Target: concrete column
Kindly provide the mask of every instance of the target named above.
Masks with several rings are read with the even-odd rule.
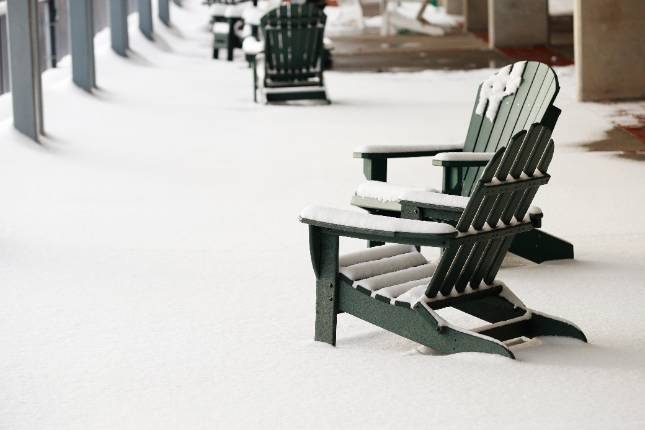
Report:
[[[94,42],[94,14],[92,1],[73,0],[69,2],[69,18],[71,47],[72,69],[72,79],[75,84],[85,90],[90,91],[96,86],[95,71]]]
[[[578,85],[578,97],[582,100],[609,100],[645,98],[645,0],[576,0],[574,14],[575,60]]]
[[[111,47],[117,54],[125,57],[129,48],[129,43],[128,24],[127,20],[128,16],[128,0],[109,0],[109,6],[111,41]]]
[[[488,0],[489,44],[491,48],[510,47],[544,46],[548,44],[549,27],[548,0]]]
[[[160,19],[166,26],[170,26],[170,9],[169,0],[158,0],[158,14]]]
[[[488,31],[488,4],[487,0],[463,0],[464,27],[466,31],[473,32],[484,32]]]
[[[153,39],[153,24],[152,5],[151,0],[138,0],[139,26],[140,31],[144,34],[145,37],[151,40]]]
[[[8,0],[7,4],[9,40],[9,47],[14,126],[19,131],[37,142],[43,131],[42,91],[39,60],[38,31],[38,7],[37,0]]]
[[[446,13],[448,14],[455,15],[463,15],[463,5],[464,1],[462,0],[444,0],[444,4],[446,9]]]

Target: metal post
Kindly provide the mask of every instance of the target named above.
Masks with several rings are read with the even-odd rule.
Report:
[[[14,125],[17,130],[34,140],[38,141],[43,129],[42,93],[39,60],[38,37],[38,0],[8,0],[7,5],[10,54],[11,85],[13,108]]]
[[[48,0],[48,11],[49,31],[50,45],[51,67],[56,69],[58,60],[57,56],[57,35],[56,26],[58,18],[57,15],[57,9],[56,5],[55,0]]]
[[[138,0],[139,26],[140,30],[144,35],[147,38],[151,40],[153,39],[153,22],[152,7],[151,0]]]
[[[170,9],[169,0],[158,0],[158,14],[160,19],[166,26],[170,26]]]
[[[118,54],[125,57],[129,48],[128,24],[127,20],[128,16],[128,0],[110,0],[110,20],[111,42],[112,49]]]
[[[95,71],[94,46],[93,1],[75,0],[69,1],[69,17],[71,48],[72,68],[72,79],[74,83],[86,91],[90,91],[96,86]]]

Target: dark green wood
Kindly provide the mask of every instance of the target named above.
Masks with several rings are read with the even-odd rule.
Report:
[[[318,227],[310,226],[310,251],[316,277],[316,308],[315,331],[315,340],[335,345],[336,341],[336,331],[338,307],[337,293],[338,251],[339,241],[338,236],[326,234]]]
[[[313,4],[292,4],[281,6],[270,11],[261,18],[260,27],[260,33],[265,42],[264,80],[262,88],[266,89],[266,102],[279,102],[308,99],[323,100],[328,101],[324,87],[322,56],[323,50],[323,38],[326,16],[319,7]],[[287,92],[270,92],[269,89],[282,88],[302,88],[302,90]],[[309,89],[305,87],[319,87],[315,89]]]
[[[365,177],[369,180],[380,181],[385,182],[387,179],[387,159],[374,159],[366,158],[363,160],[364,172]]]
[[[440,326],[438,321],[423,307],[412,309],[408,307],[394,306],[372,298],[356,290],[346,283],[341,281],[339,287],[339,310],[347,313],[378,326],[384,329],[443,353],[470,352],[480,352],[497,354],[514,359],[514,356],[510,350],[492,339],[444,326]]]
[[[569,336],[586,341],[584,334],[572,324],[530,310],[518,302],[511,302],[505,286],[495,279],[502,262],[517,234],[533,233],[533,224],[522,216],[525,205],[530,204],[538,188],[551,179],[546,172],[553,153],[553,144],[546,126],[535,124],[515,135],[507,147],[498,149],[487,165],[456,225],[458,231],[448,234],[415,234],[338,225],[302,218],[310,227],[310,252],[316,278],[316,339],[332,344],[336,342],[336,320],[338,312],[345,312],[412,340],[442,352],[474,351],[498,354],[512,358],[513,354],[501,341],[545,335]],[[376,294],[372,296],[372,291],[339,273],[339,236],[387,242],[441,247],[443,251],[425,291],[425,297],[413,305]],[[493,323],[476,331],[462,330],[445,323],[434,311],[446,307],[453,307]],[[424,212],[412,202],[402,202],[401,216],[421,220]],[[526,172],[537,164],[544,169],[540,175],[531,176]],[[505,217],[506,213],[517,218],[512,224]],[[473,291],[465,292],[469,283]]]
[[[572,244],[562,239],[549,234],[540,229],[535,229],[518,235],[513,242],[510,248],[510,252],[537,263],[541,263],[547,261],[563,259],[574,259],[574,248]]]

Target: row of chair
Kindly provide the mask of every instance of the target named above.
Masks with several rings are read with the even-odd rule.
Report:
[[[510,347],[537,336],[567,336],[586,341],[584,333],[573,324],[528,308],[496,276],[508,251],[539,262],[559,258],[573,258],[573,245],[539,230],[543,215],[541,210],[531,205],[539,187],[549,182],[548,169],[555,151],[551,135],[561,111],[553,104],[559,91],[557,76],[548,65],[528,61],[507,66],[480,85],[464,144],[450,147],[433,144],[417,146],[367,146],[357,149],[355,156],[363,159],[367,181],[355,191],[351,203],[364,209],[367,213],[311,205],[301,212],[300,220],[309,225],[310,252],[316,278],[316,306],[315,339],[335,345],[336,339],[336,320],[339,313],[345,312],[441,352],[479,351],[514,357]],[[387,184],[387,160],[392,158],[434,156],[433,164],[444,168],[443,191]],[[473,331],[452,325],[436,311],[450,306],[486,321],[486,325]],[[339,236],[369,240],[368,250],[339,256]],[[419,251],[420,246],[440,247],[442,251],[438,261],[429,261]]]
[[[211,22],[213,34],[213,57],[218,58],[220,49],[227,48],[227,58],[232,61],[234,48],[242,47],[246,58],[253,70],[253,101],[261,100],[267,103],[301,100],[318,100],[328,103],[323,74],[324,70],[330,63],[331,42],[324,36],[326,17],[321,6],[315,2],[281,5],[269,2],[265,2],[254,5],[245,0],[219,0],[227,3],[212,3],[211,8]]]

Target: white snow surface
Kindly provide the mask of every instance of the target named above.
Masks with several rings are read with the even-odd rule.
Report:
[[[450,151],[461,150],[463,147],[463,143],[448,143],[444,144],[374,144],[362,145],[354,149],[355,152],[360,153],[370,153],[374,154],[381,153],[405,153],[420,152],[443,151]]]
[[[444,234],[449,234],[457,232],[451,225],[442,223],[402,219],[385,216],[369,214],[361,211],[328,207],[324,206],[310,205],[303,209],[300,214],[300,218],[327,224],[377,231],[393,233]]]
[[[481,90],[475,112],[479,115],[483,115],[485,110],[486,117],[492,122],[495,120],[500,104],[504,97],[514,94],[519,87],[522,81],[522,76],[526,61],[520,61],[502,68],[496,73],[487,78],[482,84]]]
[[[351,157],[355,145],[463,140],[476,88],[493,70],[404,74],[326,74],[332,106],[269,106],[252,104],[251,71],[242,63],[210,60],[211,35],[204,31],[208,13],[198,0],[185,0],[183,9],[171,5],[172,29],[155,22],[156,43],[141,38],[132,20],[130,57],[121,59],[106,49],[107,33],[96,41],[98,88],[91,96],[71,86],[68,61],[44,75],[45,125],[48,135],[36,146],[11,127],[9,96],[0,96],[0,283],[2,291],[0,322],[0,429],[243,429],[274,428],[371,429],[412,428],[543,429],[548,428],[641,429],[645,420],[645,317],[645,225],[642,221],[644,164],[609,152],[588,152],[581,143],[602,139],[621,111],[644,113],[643,103],[590,104],[577,102],[573,67],[557,69],[562,89],[556,102],[563,111],[555,131],[556,153],[550,169],[552,180],[537,193],[536,202],[545,210],[544,230],[575,243],[577,260],[530,264],[512,259],[498,275],[528,307],[574,321],[589,337],[591,343],[545,338],[537,345],[516,350],[517,361],[483,354],[429,355],[426,348],[345,314],[339,315],[337,348],[313,341],[315,282],[308,249],[308,230],[295,215],[310,202],[346,208],[355,185],[362,181],[362,161]],[[389,160],[388,174],[396,183],[441,186],[441,169],[422,158]],[[341,239],[341,253],[364,249],[365,241]],[[467,324],[464,314],[443,310],[438,313],[455,324]],[[436,250],[423,248],[429,259],[436,259]]]
[[[377,181],[363,181],[356,189],[354,194],[360,197],[373,199],[384,202],[399,202],[407,194],[413,192],[430,192],[433,190],[428,190],[401,185],[394,184],[389,182]]]
[[[428,191],[409,191],[401,196],[401,200],[426,204],[431,204],[459,208],[465,208],[471,198],[458,195],[454,195],[444,194],[440,192]]]

